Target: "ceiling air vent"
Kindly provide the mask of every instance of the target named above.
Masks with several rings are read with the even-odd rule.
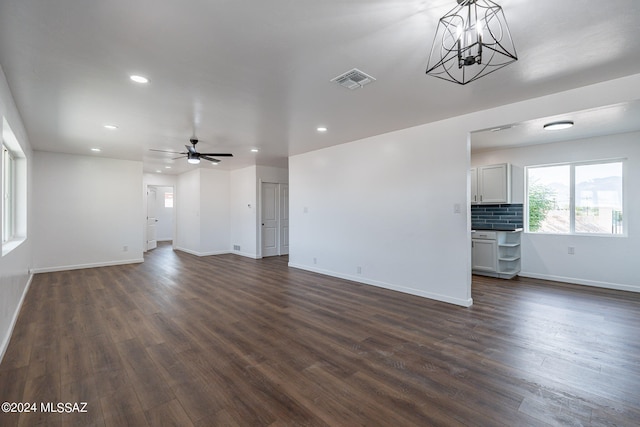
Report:
[[[338,84],[351,90],[357,89],[376,80],[376,79],[369,75],[355,68],[329,80]]]

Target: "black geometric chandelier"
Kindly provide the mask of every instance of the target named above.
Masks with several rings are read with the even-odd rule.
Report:
[[[492,1],[488,0],[457,0],[458,5],[439,20],[427,68],[426,74],[464,85],[499,69],[517,60],[517,56],[506,20],[501,7]]]

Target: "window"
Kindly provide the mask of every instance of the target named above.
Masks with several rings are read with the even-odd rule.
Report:
[[[1,228],[2,256],[6,255],[23,243],[27,237],[27,159],[20,145],[5,118],[2,118],[2,128],[0,174],[1,188],[2,192],[0,198]]]
[[[526,167],[526,187],[527,231],[531,233],[611,235],[624,235],[623,208],[623,161],[609,161]]]
[[[167,192],[165,193],[164,194],[164,207],[167,208],[173,208],[173,193],[171,192]]]
[[[15,196],[14,174],[15,166],[15,160],[11,153],[6,146],[2,143],[2,244],[14,238]]]

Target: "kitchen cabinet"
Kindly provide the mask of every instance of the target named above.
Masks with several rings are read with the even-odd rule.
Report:
[[[480,166],[471,169],[471,204],[502,204],[511,202],[511,167],[507,162],[502,164]]]
[[[472,269],[475,271],[480,271],[495,272],[497,268],[497,253],[496,232],[474,232],[472,235]],[[478,236],[473,236],[473,234],[478,234]]]
[[[520,271],[521,263],[521,229],[513,231],[486,231],[476,230],[472,231],[472,270],[473,274],[477,274],[508,279],[515,277]]]

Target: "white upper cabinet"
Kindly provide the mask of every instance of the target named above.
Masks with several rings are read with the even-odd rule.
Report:
[[[481,166],[471,169],[471,204],[498,204],[511,202],[511,171],[510,164],[505,163],[495,165]]]

